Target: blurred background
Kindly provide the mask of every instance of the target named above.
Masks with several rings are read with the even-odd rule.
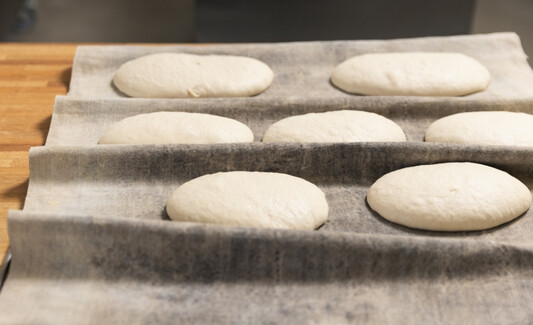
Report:
[[[533,54],[533,0],[317,0],[96,0],[0,0],[0,41],[19,42],[226,42],[268,42],[347,39],[385,39],[390,38],[514,31],[521,36],[526,53]]]

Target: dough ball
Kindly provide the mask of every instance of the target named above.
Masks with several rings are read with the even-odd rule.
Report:
[[[328,214],[328,206],[324,193],[315,185],[303,179],[285,174],[261,172],[250,172],[238,171],[236,172],[224,172],[202,176],[185,183],[178,188],[171,196],[167,204],[167,213],[172,220],[203,223],[264,228],[274,228],[314,230],[326,221]]]
[[[338,65],[334,70],[331,77],[332,83],[346,92],[365,95],[408,96],[459,96],[485,90],[491,79],[489,71],[475,59],[459,53],[445,53],[413,52],[411,53],[384,53],[366,54],[354,57]]]
[[[157,113],[141,114],[126,118],[112,125],[100,139],[99,144],[209,144],[218,143],[253,142],[253,133],[246,125],[233,119],[207,114],[180,112],[155,112]]]
[[[360,111],[343,110],[320,113],[312,113],[304,115],[288,117],[271,125],[264,135],[263,142],[374,142],[378,141],[385,142],[393,142],[406,141],[405,135],[400,127],[392,121],[378,114]]]
[[[522,113],[498,111],[494,112],[470,112],[451,115],[440,119],[432,123],[425,133],[425,141],[432,142],[444,142],[483,145],[533,146],[533,115]]]
[[[491,228],[512,220],[528,210],[532,199],[529,189],[517,179],[504,172],[494,168],[479,164],[471,163],[443,163],[432,165],[424,165],[402,169],[386,174],[375,182],[367,192],[367,201],[371,208],[388,220],[408,227],[428,230],[443,231],[462,231],[481,230]]]
[[[113,82],[119,90],[131,97],[158,98],[235,97],[253,96],[262,92],[269,87],[273,79],[273,72],[265,63],[253,58],[237,56],[215,55],[200,55],[169,53],[162,53],[144,56],[125,63],[120,67],[113,78]]]

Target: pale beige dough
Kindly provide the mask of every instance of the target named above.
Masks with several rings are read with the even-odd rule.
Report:
[[[273,73],[269,66],[259,60],[249,57],[222,55],[197,55],[177,53],[160,53],[141,57],[125,63],[120,67],[113,78],[113,82],[119,90],[131,97],[156,98],[237,97],[253,96],[262,92],[269,87],[273,79]]]
[[[235,171],[237,172],[222,172],[199,177],[183,184],[169,198],[166,209],[171,220],[203,223],[263,228],[274,228],[314,230],[326,221],[328,214],[328,206],[324,193],[315,185],[303,179],[289,175],[277,173]]]
[[[380,115],[373,113],[361,111],[342,110],[320,113],[313,113],[302,115],[289,117],[279,121],[270,126],[263,137],[263,142],[374,142],[378,141],[385,142],[393,142],[406,141],[406,137],[400,126],[388,119]]]
[[[484,145],[530,146],[533,146],[533,115],[522,113],[498,111],[492,112],[470,112],[454,114],[440,119],[432,123],[425,133],[425,141],[432,142],[443,142],[469,144]]]
[[[458,53],[416,52],[408,52],[404,53],[375,53],[356,56],[345,61],[336,67],[331,76],[332,83],[346,92],[365,95],[382,95],[393,96],[397,95],[412,96],[459,96],[481,91],[487,88],[491,78],[488,70],[476,60],[463,54]]]
[[[253,142],[253,133],[247,126],[240,122],[229,118],[207,114],[180,112],[157,112],[155,113],[141,114],[126,118],[112,125],[104,134],[100,139],[99,144],[209,144],[218,143]]]
[[[464,231],[488,229],[509,221],[519,216],[529,209],[532,198],[529,189],[519,180],[504,172],[494,168],[479,164],[471,163],[443,163],[432,165],[423,165],[401,169],[387,174],[376,181],[369,189],[367,195],[367,201],[371,208],[389,221],[413,228],[440,231]]]

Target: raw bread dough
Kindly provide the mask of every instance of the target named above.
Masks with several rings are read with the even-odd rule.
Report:
[[[529,146],[533,146],[533,115],[513,112],[496,111],[494,112],[469,112],[456,114],[445,117],[433,122],[427,130],[425,136],[425,141],[432,142],[445,142],[469,144],[488,145]]]
[[[271,125],[264,135],[263,142],[373,142],[377,141],[388,142],[393,142],[406,141],[405,135],[400,127],[392,121],[380,115],[374,113],[359,111],[344,110],[321,113],[313,113],[297,116],[288,117]]]
[[[113,81],[117,88],[128,96],[150,98],[225,97],[240,97],[257,95],[269,87],[273,79],[273,72],[265,63],[253,58],[237,56],[215,55],[200,55],[169,53],[162,53],[144,56],[125,63],[119,68],[114,77]]]
[[[470,163],[443,163],[432,165],[424,165],[402,169],[386,174],[375,182],[367,192],[367,201],[371,208],[390,221],[414,228],[441,231],[460,231],[479,230],[491,228],[512,220],[528,210],[532,199],[529,189],[517,179],[506,173],[497,169],[480,164]]]
[[[332,73],[331,80],[334,85],[347,92],[356,94],[371,95],[387,95],[426,96],[459,96],[485,90],[491,79],[489,71],[476,60],[463,54],[455,53],[412,52],[410,53],[380,53],[360,55],[347,60],[337,66]]]
[[[126,118],[112,125],[101,138],[99,144],[170,144],[172,143],[195,144],[228,143],[239,142],[253,142],[253,133],[247,126],[240,122],[229,118],[207,114],[180,112],[155,112],[157,113],[141,114]]]
[[[315,185],[303,179],[285,174],[261,172],[250,172],[239,171],[235,172],[224,172],[207,175],[194,179],[180,186],[171,196],[167,204],[167,213],[172,220],[181,221],[228,225],[264,228],[278,228],[312,230],[323,224],[326,220],[328,215],[328,206],[324,193]]]

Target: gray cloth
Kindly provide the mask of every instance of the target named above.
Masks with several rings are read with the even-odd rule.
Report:
[[[371,211],[365,200],[366,190],[375,179],[388,171],[411,165],[449,161],[476,161],[505,170],[533,186],[533,150],[416,143],[395,144],[273,145],[256,143],[243,145],[169,146],[125,146],[49,147],[32,149],[30,156],[32,174],[24,213],[10,213],[9,224],[14,259],[10,276],[0,297],[3,310],[0,323],[70,324],[74,321],[81,324],[119,323],[124,324],[176,323],[317,324],[365,323],[382,324],[445,324],[456,323],[483,324],[526,324],[533,318],[533,249],[531,237],[533,230],[533,210],[498,228],[485,231],[444,233],[414,230],[390,223]],[[244,169],[283,172],[302,177],[317,184],[326,194],[330,210],[329,221],[317,231],[287,231],[190,224],[166,220],[165,203],[170,193],[182,183],[197,176],[218,171]]]
[[[279,172],[301,177],[319,186],[325,193],[330,208],[328,221],[319,231],[346,231],[370,234],[386,234],[440,236],[451,236],[447,233],[417,231],[388,222],[373,212],[366,204],[366,190],[377,178],[393,170],[414,165],[453,161],[470,161],[490,165],[506,171],[517,177],[531,188],[533,184],[533,149],[523,148],[519,150],[506,147],[486,147],[415,143],[358,143],[336,144],[270,144],[253,143],[247,144],[199,145],[138,145],[33,148],[30,152],[30,183],[24,208],[25,212],[42,212],[62,214],[81,214],[102,217],[117,217],[158,220],[167,219],[165,205],[172,192],[183,183],[196,177],[221,171],[241,170]],[[533,219],[531,210],[523,217],[496,230],[484,232],[458,233],[452,235],[520,242],[528,240],[533,230]]]
[[[332,324],[357,323],[388,324],[529,324],[532,318],[533,266],[533,251],[530,242],[508,244],[489,240],[479,240],[475,235],[464,238],[449,238],[397,235],[368,235],[347,233],[264,230],[118,218],[100,219],[71,214],[56,216],[12,211],[8,217],[14,257],[10,278],[0,296],[2,308],[1,324],[182,324],[230,323],[235,324]]]
[[[516,176],[531,187],[533,183],[533,149],[487,148],[437,144],[358,144],[265,145],[261,144],[188,146],[126,146],[48,147],[32,149],[30,153],[31,180],[24,212],[10,212],[9,222],[13,259],[11,273],[0,297],[2,312],[0,323],[70,324],[227,323],[269,324],[314,323],[444,324],[457,323],[482,324],[526,324],[533,318],[533,211],[497,228],[485,231],[444,233],[414,230],[388,222],[370,210],[365,200],[366,189],[375,179],[386,172],[410,165],[451,161],[473,161],[495,166]],[[316,183],[326,194],[330,209],[329,221],[317,231],[294,231],[255,229],[183,223],[166,220],[165,203],[170,193],[182,183],[197,176],[218,171],[244,169],[290,173]]]
[[[266,103],[260,98],[238,98],[227,101],[216,99],[193,100],[189,101],[157,99],[135,99],[119,98],[94,100],[86,99],[76,99],[62,96],[57,97],[52,120],[46,143],[47,146],[64,145],[95,145],[108,128],[114,123],[131,116],[160,111],[172,111],[206,113],[228,117],[246,124],[254,132],[254,141],[260,141],[270,125],[286,117],[303,114],[347,109],[373,112],[389,118],[401,126],[409,141],[422,143],[426,130],[432,122],[444,116],[467,111],[496,111],[503,110],[533,113],[533,99],[506,99],[486,101],[473,100],[415,101],[405,101],[401,103],[389,103],[385,101],[376,101],[370,105],[359,98],[343,97],[328,99],[326,104],[321,101],[305,98],[294,98]]]
[[[480,324],[528,324],[533,318],[533,210],[500,227],[486,231],[445,233],[414,230],[388,222],[366,205],[366,190],[381,175],[406,166],[452,161],[474,161],[505,170],[533,188],[533,149],[422,143],[424,130],[434,119],[460,111],[501,110],[533,112],[533,76],[515,33],[385,41],[354,41],[196,47],[80,47],[76,55],[69,95],[57,99],[46,147],[30,150],[30,182],[23,212],[10,212],[8,220],[13,258],[11,271],[0,296],[0,324],[203,323],[375,323],[438,324],[459,323]],[[411,142],[401,143],[160,145],[95,145],[102,133],[113,122],[134,114],[162,110],[201,111],[235,118],[251,126],[257,142],[271,123],[286,116],[339,109],[359,109],[378,112],[400,123]],[[329,221],[317,231],[285,231],[189,224],[169,221],[164,208],[170,193],[184,182],[204,174],[231,170],[249,170],[282,172],[305,178],[320,187],[326,194],[330,210]],[[111,87],[111,76],[122,62],[150,52],[185,50],[196,53],[228,53],[254,56],[270,64],[277,76],[267,92],[253,98],[203,99],[127,99]],[[458,51],[475,57],[488,67],[494,79],[486,92],[455,98],[352,96],[330,85],[328,76],[335,65],[353,55],[366,52],[415,50]]]
[[[334,87],[330,82],[330,75],[336,65],[353,56],[365,53],[378,52],[410,52],[415,51],[460,52],[475,58],[488,68],[492,76],[492,81],[485,91],[463,97],[445,98],[445,100],[491,100],[495,99],[533,97],[533,74],[529,66],[517,35],[513,33],[498,33],[494,34],[444,37],[434,37],[378,41],[374,40],[352,41],[301,42],[270,44],[249,44],[198,46],[79,46],[74,60],[69,96],[94,99],[126,97],[112,85],[112,78],[119,67],[125,62],[147,54],[166,52],[180,52],[196,54],[220,54],[241,55],[257,58],[270,66],[275,76],[271,86],[264,92],[255,97],[269,103],[294,98],[314,98],[326,105],[328,99],[340,97],[355,97]],[[396,103],[425,100],[442,101],[444,98],[428,97],[423,98],[400,96],[394,97],[354,96],[369,104],[381,101]],[[219,101],[232,101],[231,97]],[[204,99],[193,99],[200,102]]]

